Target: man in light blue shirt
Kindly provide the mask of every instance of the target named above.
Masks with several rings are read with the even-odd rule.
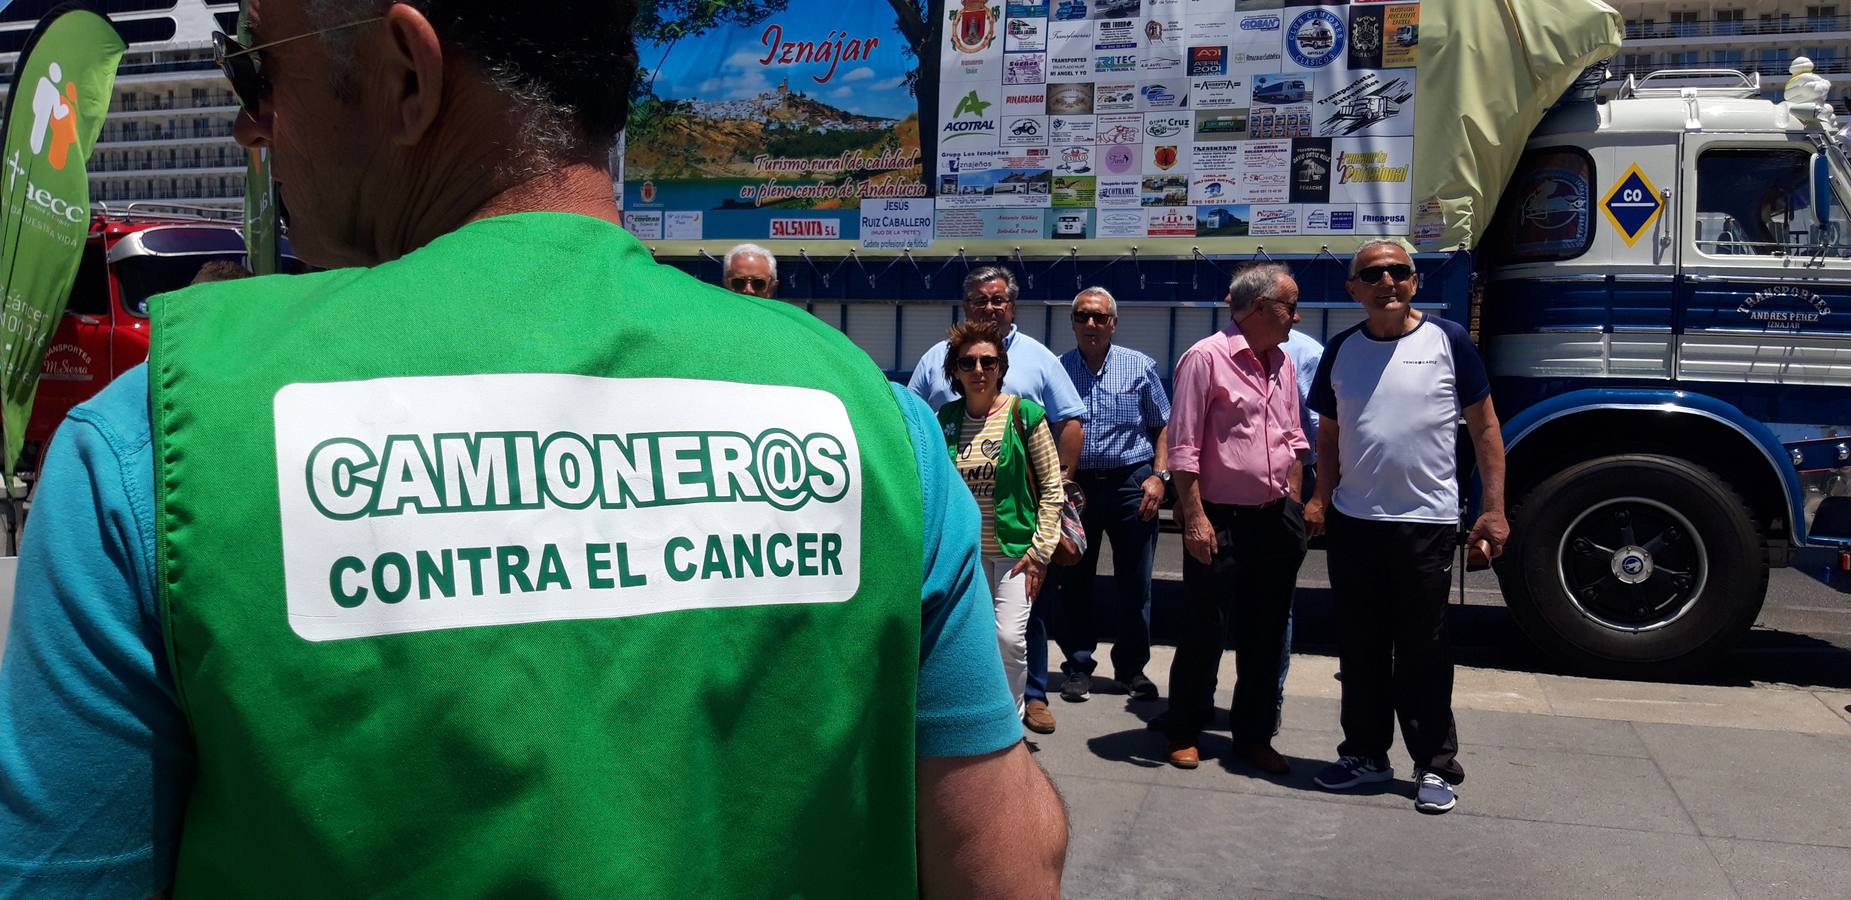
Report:
[[[1316,459],[1316,438],[1320,416],[1308,406],[1308,399],[1324,350],[1323,344],[1304,332],[1294,328],[1281,348],[1293,359],[1301,402],[1301,422],[1307,441],[1313,445],[1306,458],[1306,480],[1314,477],[1310,470]],[[1304,495],[1308,497],[1313,483],[1307,480]],[[1294,312],[1294,325],[1299,320]]]
[[[1007,331],[1006,348],[1010,365],[1003,384],[1004,392],[1032,400],[1045,409],[1059,449],[1062,468],[1070,477],[1077,463],[1083,442],[1082,424],[1087,409],[1059,361],[1045,345],[1018,330],[1013,321],[1019,289],[1015,274],[1003,266],[983,266],[973,269],[963,281],[964,318],[995,323]],[[956,397],[943,372],[948,343],[942,340],[921,355],[907,386],[935,411]]]
[[[1082,423],[1087,409],[1059,360],[1045,345],[1016,329],[1013,318],[1020,287],[1014,274],[1004,266],[981,266],[972,270],[963,281],[964,314],[967,319],[994,323],[1007,330],[1006,350],[1009,365],[1002,384],[1005,392],[1034,401],[1047,411],[1047,418],[1056,440],[1065,479],[1073,480],[1084,440]],[[1044,617],[1032,616],[1028,628],[1028,673],[1025,723],[1030,730],[1043,734],[1054,732],[1055,722],[1047,704],[1048,630]],[[938,342],[921,357],[907,385],[935,411],[956,397],[944,375],[947,341]]]
[[[1293,359],[1300,399],[1301,424],[1307,441],[1312,447],[1301,456],[1304,462],[1301,496],[1309,498],[1315,488],[1316,480],[1315,465],[1319,416],[1311,407],[1308,399],[1325,349],[1321,343],[1295,327],[1281,348]],[[1277,735],[1281,721],[1285,684],[1289,671],[1293,630],[1293,606],[1288,604],[1285,631],[1285,646],[1281,658],[1279,678],[1280,709],[1274,732]],[[1299,313],[1293,312],[1294,326],[1300,321]]]

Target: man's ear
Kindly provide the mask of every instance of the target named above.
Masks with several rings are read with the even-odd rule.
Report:
[[[442,43],[428,19],[419,11],[408,4],[394,3],[385,12],[385,33],[378,56],[379,78],[389,87],[388,98],[390,116],[386,125],[393,143],[409,147],[421,142],[434,125],[442,107],[445,72],[445,61]]]

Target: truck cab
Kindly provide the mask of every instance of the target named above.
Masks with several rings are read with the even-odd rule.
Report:
[[[1836,128],[1812,109],[1762,99],[1758,77],[1708,70],[1654,74],[1626,84],[1611,101],[1564,103],[1533,132],[1483,246],[1485,286],[1474,325],[1488,361],[1507,448],[1513,544],[1497,566],[1508,604],[1531,638],[1558,658],[1596,668],[1699,664],[1749,629],[1764,599],[1769,566],[1785,565],[1799,547],[1851,547],[1851,497],[1845,497],[1851,409],[1851,175]]]
[[[38,454],[71,409],[93,396],[117,376],[146,360],[150,346],[148,302],[152,296],[187,286],[204,263],[215,260],[245,261],[245,245],[240,229],[231,222],[170,211],[150,214],[131,209],[102,209],[94,212],[66,309],[49,342],[26,435],[26,448],[19,467],[23,473],[34,471]],[[300,271],[301,265],[285,254],[284,271]]]

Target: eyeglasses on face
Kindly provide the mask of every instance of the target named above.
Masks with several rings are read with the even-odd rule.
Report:
[[[1095,324],[1104,325],[1115,319],[1115,315],[1109,313],[1097,312],[1074,311],[1071,316],[1074,323],[1083,325],[1088,324]]]
[[[230,83],[242,107],[252,115],[256,115],[260,102],[270,93],[270,86],[262,73],[258,55],[260,51],[305,38],[326,34],[384,20],[382,15],[304,33],[254,46],[247,47],[232,36],[219,31],[212,34],[214,60]]]
[[[993,297],[978,295],[966,297],[965,303],[974,308],[1005,308],[1014,302],[1005,295]]]
[[[743,276],[734,276],[729,279],[729,285],[732,290],[737,291],[753,290],[762,292],[768,289],[770,282],[768,278]]]
[[[1388,275],[1397,283],[1407,282],[1415,272],[1412,266],[1405,264],[1391,264],[1365,267],[1359,270],[1355,276],[1358,281],[1368,284],[1374,284],[1379,282],[1384,274]]]
[[[995,370],[1000,368],[1001,360],[999,356],[993,355],[962,355],[957,360],[957,367],[959,371],[969,373],[980,369],[987,370]]]

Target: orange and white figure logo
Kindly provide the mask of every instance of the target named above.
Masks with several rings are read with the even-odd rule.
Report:
[[[32,98],[33,121],[29,136],[29,146],[34,155],[47,152],[46,137],[50,136],[49,151],[46,158],[54,170],[63,170],[68,162],[70,151],[78,142],[77,88],[75,82],[64,82],[61,92],[58,83],[63,77],[61,66],[54,61],[49,67],[47,76],[40,78],[35,86]]]

